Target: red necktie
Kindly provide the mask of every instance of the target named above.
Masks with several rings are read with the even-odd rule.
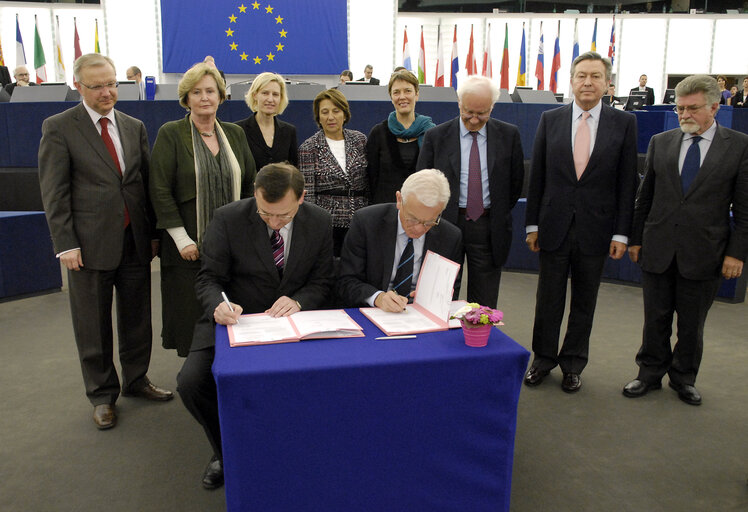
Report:
[[[477,138],[478,132],[470,132],[473,139],[469,157],[468,181],[466,209],[467,219],[475,221],[481,217],[484,211],[483,202],[482,180],[480,159]]]
[[[108,132],[108,127],[109,119],[105,117],[101,117],[99,121],[101,126],[101,135],[104,143],[109,153],[112,158],[121,177],[122,176],[122,172],[119,161],[113,141]],[[125,218],[124,225],[125,229],[129,225],[130,221],[129,212],[125,203]]]

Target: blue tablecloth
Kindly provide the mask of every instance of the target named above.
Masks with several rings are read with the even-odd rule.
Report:
[[[0,299],[60,288],[62,283],[59,263],[55,256],[47,223],[43,212],[7,212],[0,212]]]
[[[290,511],[294,510],[355,511],[494,511],[509,510],[517,404],[529,352],[495,328],[486,348],[465,347],[461,330],[417,335],[417,339],[374,341],[382,333],[357,310],[347,311],[363,328],[368,337],[230,348],[225,327],[217,327],[214,372],[218,389],[228,511]]]

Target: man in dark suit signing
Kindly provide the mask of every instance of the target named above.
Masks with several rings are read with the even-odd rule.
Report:
[[[411,293],[415,288],[423,259],[428,250],[460,263],[463,257],[460,229],[449,222],[440,218],[450,196],[449,183],[440,171],[433,169],[424,169],[409,176],[396,194],[397,202],[374,205],[358,210],[354,215],[342,248],[340,277],[337,282],[337,294],[346,307],[359,306],[370,306],[393,312],[403,311]],[[458,296],[460,283],[459,276],[455,285],[454,298]]]
[[[72,318],[87,396],[94,406],[94,421],[99,429],[112,428],[116,422],[115,402],[120,392],[153,400],[170,400],[174,394],[153,386],[146,375],[151,357],[151,285],[150,262],[156,252],[155,220],[148,195],[149,148],[145,126],[139,121],[113,109],[117,100],[117,84],[114,64],[110,58],[97,54],[86,54],[74,63],[74,83],[82,98],[80,105],[44,120],[38,157],[41,193],[56,254],[67,269]],[[111,317],[113,290],[117,292],[117,305],[119,356],[122,369],[122,386],[112,359],[113,341]]]
[[[646,173],[637,195],[629,256],[641,265],[644,307],[644,324],[642,345],[636,357],[639,372],[637,378],[624,387],[623,394],[628,397],[641,397],[651,390],[661,388],[661,379],[667,372],[670,386],[684,402],[693,405],[701,404],[701,396],[694,386],[702,355],[704,323],[722,278],[729,279],[741,277],[748,247],[748,136],[718,125],[714,118],[719,108],[720,92],[716,80],[708,75],[694,75],[683,80],[675,87],[677,115],[681,127],[652,137],[647,154]],[[673,313],[677,313],[677,342],[671,351]],[[734,226],[731,230],[730,213],[732,209]]]
[[[196,280],[196,293],[205,311],[195,328],[191,350],[178,376],[178,391],[187,409],[203,427],[212,446],[214,454],[203,475],[202,485],[209,490],[223,485],[221,441],[216,388],[211,369],[215,354],[215,324],[234,325],[242,313],[267,313],[274,317],[287,316],[302,310],[319,309],[327,303],[334,276],[333,267],[331,218],[329,212],[313,204],[304,202],[304,177],[293,165],[276,163],[264,166],[256,176],[254,198],[244,199],[217,209],[206,231],[202,248],[202,264]],[[223,301],[222,292],[230,299],[233,310]]]
[[[500,91],[490,79],[480,76],[472,76],[461,82],[457,92],[460,116],[426,132],[417,163],[417,169],[436,168],[443,172],[450,184],[451,195],[442,217],[457,225],[462,231],[463,245],[467,260],[468,281],[467,300],[496,308],[502,267],[506,260],[511,242],[512,217],[510,212],[521,195],[524,173],[523,154],[518,127],[491,118],[490,115]]]
[[[571,71],[571,84],[574,100],[571,104],[542,113],[536,135],[533,152],[526,218],[527,244],[532,251],[539,252],[539,274],[532,345],[534,358],[524,382],[531,387],[539,384],[559,364],[563,373],[562,389],[567,392],[577,392],[581,386],[581,373],[588,361],[589,341],[600,282],[606,258],[620,259],[625,252],[631,225],[637,177],[636,119],[632,114],[619,111],[600,102],[611,76],[611,62],[594,52],[587,52],[574,59]],[[560,328],[564,314],[568,275],[571,274],[571,300],[567,331],[560,352],[558,346]]]
[[[646,93],[645,101],[644,106],[653,105],[655,102],[655,97],[653,88],[646,86],[648,79],[647,74],[642,74],[639,79],[639,87],[632,88],[630,91],[630,94],[636,92],[642,92]]]

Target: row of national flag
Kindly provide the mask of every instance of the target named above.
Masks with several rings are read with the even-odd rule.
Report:
[[[457,87],[459,67],[457,45],[457,27],[455,24],[449,72],[449,84],[446,81],[444,56],[440,26],[437,35],[437,58],[434,85]],[[479,74],[493,79],[493,72],[491,50],[491,24],[488,25],[484,47],[482,67],[479,72],[474,46],[473,25],[471,30],[465,68],[468,76]],[[548,89],[556,94],[558,86],[558,73],[561,63],[559,39],[560,35],[560,19],[554,44],[553,58],[551,62],[551,74]],[[500,72],[500,88],[509,90],[509,47],[508,24],[505,24],[505,33]],[[535,72],[538,90],[545,90],[545,84],[543,24],[541,20],[537,60]],[[516,86],[527,86],[527,73],[525,23],[523,23]],[[426,83],[426,63],[423,26],[421,26],[420,45],[415,73],[420,83]],[[403,36],[403,67],[413,72],[406,25]],[[608,50],[608,57],[613,61],[615,57],[615,16],[612,25]],[[572,62],[579,54],[579,46],[577,30],[577,20],[575,20]],[[597,52],[597,19],[596,17],[590,49]]]
[[[34,54],[34,60],[33,64],[36,72],[36,83],[48,82],[46,70],[46,60],[43,47],[39,33],[38,21],[35,15]],[[63,61],[59,24],[59,17],[55,16],[55,81],[60,82],[65,82],[65,69]],[[18,16],[16,14],[16,66],[27,65],[26,55],[23,40],[21,34]],[[74,38],[73,42],[74,50],[74,58],[76,59],[82,55],[77,27],[77,22],[75,18],[73,19],[74,29]],[[95,20],[95,45],[94,52],[100,53],[99,39],[98,34],[98,20]],[[5,65],[1,43],[0,45],[0,65]]]

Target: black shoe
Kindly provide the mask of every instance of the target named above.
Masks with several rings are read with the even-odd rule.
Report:
[[[543,380],[551,372],[548,370],[541,370],[532,366],[527,372],[524,379],[524,383],[528,386],[536,386],[540,384]]]
[[[564,392],[571,393],[577,392],[581,387],[582,384],[580,375],[575,373],[564,373],[562,384],[562,389]]]
[[[702,399],[701,396],[694,386],[690,385],[678,385],[670,381],[669,386],[677,392],[680,399],[686,403],[697,406],[701,404]]]
[[[646,395],[649,391],[661,389],[662,385],[660,381],[649,383],[636,379],[630,382],[624,387],[622,392],[624,396],[631,398],[637,398]]]
[[[224,485],[224,477],[222,461],[214,455],[205,469],[202,480],[202,484],[205,489],[215,489]]]

